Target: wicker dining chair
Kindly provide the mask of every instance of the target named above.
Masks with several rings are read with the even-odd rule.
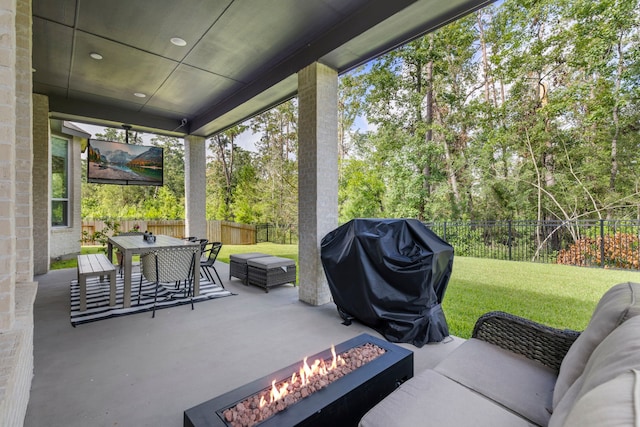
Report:
[[[203,258],[200,262],[201,271],[205,271],[204,272],[206,276],[212,283],[216,283],[209,269],[211,268],[215,273],[222,288],[224,288],[222,281],[214,265],[217,257],[222,247],[222,242],[213,242],[208,244],[204,252],[206,254],[208,254],[204,260]]]
[[[160,249],[141,255],[141,276],[138,294],[138,305],[140,301],[143,277],[149,281],[155,283],[154,300],[152,319],[155,315],[155,311],[157,302],[158,290],[162,283],[174,283],[184,281],[186,284],[184,294],[191,297],[191,304],[192,310],[194,309],[193,300],[193,290],[192,288],[197,257],[200,249],[196,246],[187,246],[183,247]],[[169,287],[164,287],[169,293],[176,293],[170,291]]]

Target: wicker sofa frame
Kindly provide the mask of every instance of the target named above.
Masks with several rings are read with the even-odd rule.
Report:
[[[567,329],[562,330],[553,328],[524,318],[500,311],[495,311],[484,314],[477,320],[472,334],[473,338],[479,339],[507,350],[524,356],[530,359],[538,361],[558,372],[563,359],[570,347],[580,334],[579,332]]]

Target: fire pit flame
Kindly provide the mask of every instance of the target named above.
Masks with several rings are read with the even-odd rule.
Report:
[[[272,382],[269,403],[263,396],[260,398],[259,407],[262,408],[266,405],[279,401],[288,395],[290,386],[294,386],[298,384],[304,386],[308,384],[311,378],[317,375],[325,376],[338,367],[346,364],[341,356],[337,356],[334,345],[331,345],[332,361],[328,367],[324,360],[316,359],[310,367],[307,361],[307,357],[304,358],[298,372],[299,376],[294,372],[292,375],[290,382],[283,382],[277,386],[275,378]]]

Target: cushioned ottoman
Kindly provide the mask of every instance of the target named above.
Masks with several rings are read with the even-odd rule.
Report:
[[[234,277],[239,278],[246,285],[248,285],[247,279],[248,277],[247,260],[254,258],[266,257],[270,256],[268,254],[253,252],[254,253],[231,254],[230,257],[229,274],[229,278]]]
[[[292,283],[295,287],[296,275],[296,268],[295,261],[285,258],[270,256],[266,257],[247,259],[248,271],[248,283],[264,288],[266,293],[272,287],[288,283]]]

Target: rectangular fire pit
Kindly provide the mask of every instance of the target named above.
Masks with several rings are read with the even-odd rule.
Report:
[[[384,349],[385,353],[281,411],[259,424],[262,427],[335,425],[346,426],[356,426],[361,417],[370,409],[404,382],[413,376],[413,352],[404,348],[367,334],[363,334],[335,346],[336,353],[340,354],[357,347],[370,343]],[[300,368],[301,363],[297,363],[184,411],[184,427],[209,427],[230,425],[224,419],[223,412],[245,399],[271,387],[273,380],[277,382],[285,380]],[[311,361],[317,359],[325,360],[332,358],[332,352],[328,349],[307,358]]]

